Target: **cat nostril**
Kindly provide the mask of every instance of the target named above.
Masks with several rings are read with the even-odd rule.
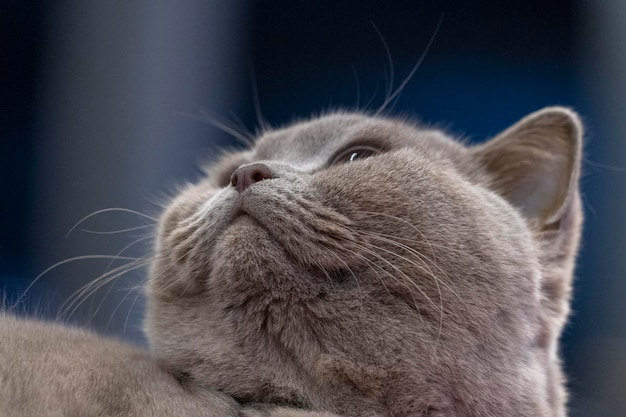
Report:
[[[242,166],[234,171],[231,177],[231,185],[240,193],[247,189],[250,185],[268,179],[272,179],[274,177],[270,169],[266,164],[260,163],[253,164]]]

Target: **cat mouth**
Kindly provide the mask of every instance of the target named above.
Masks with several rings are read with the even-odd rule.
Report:
[[[277,186],[270,181],[264,181],[251,187],[238,197],[234,207],[231,225],[239,224],[246,227],[262,229],[292,257],[300,264],[314,267],[329,268],[343,267],[359,263],[358,256],[359,248],[356,244],[357,238],[351,226],[351,222],[348,218],[331,208],[319,202],[313,193],[293,187]]]
[[[255,217],[251,215],[247,212],[243,210],[240,210],[235,213],[231,222],[232,225],[236,225],[254,227],[264,227]]]

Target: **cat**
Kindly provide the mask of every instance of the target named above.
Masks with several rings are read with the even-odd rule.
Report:
[[[573,273],[582,222],[579,186],[583,130],[579,115],[566,108],[550,107],[531,114],[487,142],[470,147],[439,130],[400,119],[375,114],[335,112],[262,133],[251,149],[228,154],[207,169],[207,178],[180,191],[161,216],[147,288],[146,325],[150,354],[81,332],[7,318],[0,318],[1,354],[15,359],[0,366],[0,401],[20,387],[39,396],[60,397],[58,378],[68,368],[74,373],[72,391],[96,380],[101,393],[88,392],[90,402],[97,393],[108,407],[118,403],[119,392],[128,393],[124,415],[147,415],[133,398],[164,411],[185,403],[189,409],[153,415],[270,416],[276,417],[383,416],[565,416],[567,397],[557,344],[568,315]],[[53,378],[44,379],[47,386],[32,381],[49,365],[48,352],[54,352]],[[78,340],[59,353],[56,344],[74,338]],[[9,416],[23,416],[9,405]],[[34,354],[26,340],[38,342]],[[74,372],[82,364],[90,370]]]
[[[18,319],[10,315],[0,315],[0,417],[73,417],[118,416],[148,417],[163,416],[237,416],[238,404],[225,394],[203,390],[183,389],[176,377],[150,356],[148,352],[111,340],[106,340],[84,330],[30,320]]]

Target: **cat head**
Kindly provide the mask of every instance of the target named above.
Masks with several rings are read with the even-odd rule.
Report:
[[[227,155],[209,168],[206,179],[184,189],[170,204],[161,218],[148,288],[147,331],[154,354],[193,383],[225,391],[242,401],[283,403],[353,415],[511,415],[528,416],[561,415],[565,400],[558,354],[558,338],[567,316],[572,273],[581,221],[578,187],[583,129],[576,114],[564,108],[547,108],[530,115],[496,137],[478,146],[467,146],[440,131],[400,120],[339,112],[263,133],[252,149]]]

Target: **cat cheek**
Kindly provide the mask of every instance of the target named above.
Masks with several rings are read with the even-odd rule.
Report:
[[[159,240],[169,235],[179,228],[185,221],[194,215],[206,201],[208,201],[218,193],[217,189],[205,187],[203,183],[198,185],[190,185],[180,192],[178,196],[169,203],[166,210],[161,216],[159,220]]]
[[[365,211],[371,211],[402,203],[406,199],[403,195],[403,186],[396,176],[389,173],[397,171],[391,164],[383,164],[379,162],[391,159],[386,154],[377,157],[349,164],[344,164],[326,172],[321,172],[313,177],[311,181],[311,186],[320,197],[320,201],[344,215],[352,218],[360,212]],[[410,172],[403,176],[408,177]]]
[[[197,189],[195,193],[184,194],[174,202],[162,218],[159,235],[156,246],[156,255],[153,269],[151,287],[166,289],[171,293],[182,296],[194,294],[201,290],[201,283],[209,274],[211,270],[210,255],[216,242],[217,237],[226,226],[228,220],[232,215],[235,198],[231,190]]]

